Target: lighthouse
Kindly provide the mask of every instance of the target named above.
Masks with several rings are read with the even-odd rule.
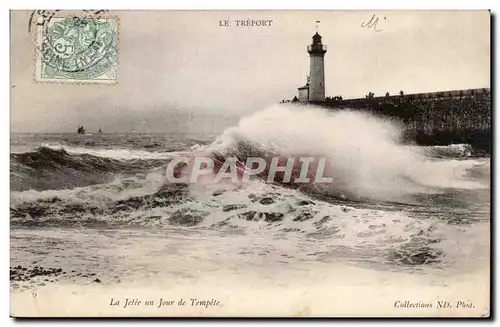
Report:
[[[307,50],[310,56],[310,73],[307,84],[305,86],[298,88],[299,94],[299,102],[325,102],[325,85],[324,62],[324,56],[327,51],[327,46],[322,44],[322,38],[318,32],[318,24],[317,29],[312,38],[312,44],[307,46]],[[319,24],[319,20],[315,23]]]

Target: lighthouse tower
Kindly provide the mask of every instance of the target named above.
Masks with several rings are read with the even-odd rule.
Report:
[[[317,30],[315,34],[312,38],[312,44],[307,47],[307,50],[310,56],[310,72],[309,91],[308,102],[325,102],[325,85],[324,62],[324,56],[327,51],[326,45],[322,45],[322,39]]]

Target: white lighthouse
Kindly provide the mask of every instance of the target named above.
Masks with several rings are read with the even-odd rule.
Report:
[[[325,85],[324,62],[324,56],[327,51],[326,45],[322,45],[322,38],[317,31],[312,38],[312,44],[307,46],[307,50],[310,56],[310,73],[307,84],[305,86],[298,88],[299,94],[299,102],[325,102]]]

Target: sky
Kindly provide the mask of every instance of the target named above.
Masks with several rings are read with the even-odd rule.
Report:
[[[326,95],[347,98],[364,97],[368,92],[397,94],[402,89],[406,94],[472,88],[490,87],[490,13],[486,11],[109,11],[119,18],[118,81],[117,85],[63,84],[34,82],[34,36],[28,32],[29,11],[11,11],[11,132],[74,132],[81,123],[90,131],[101,128],[106,132],[193,132],[214,133],[235,124],[240,117],[262,110],[284,99],[290,99],[297,95],[297,88],[305,84],[309,69],[309,57],[306,48],[316,30],[316,20],[320,21],[319,32],[328,48],[325,58],[325,73]],[[271,26],[236,26],[235,20],[272,20]],[[365,26],[373,15],[379,20],[376,26]],[[231,26],[220,27],[220,20],[230,20]]]

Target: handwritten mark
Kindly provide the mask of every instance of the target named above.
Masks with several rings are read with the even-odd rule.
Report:
[[[366,28],[371,29],[372,27],[375,32],[379,32],[383,30],[380,27],[379,29],[377,25],[379,22],[379,17],[376,16],[376,14],[373,14],[368,22],[362,22],[361,25],[362,28]],[[385,16],[384,18],[383,18],[385,22],[387,20]]]

